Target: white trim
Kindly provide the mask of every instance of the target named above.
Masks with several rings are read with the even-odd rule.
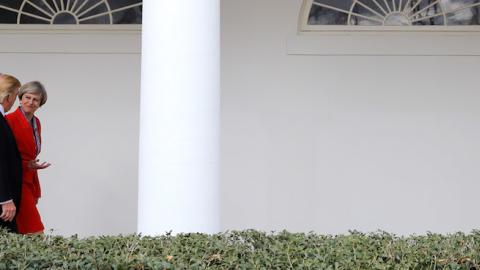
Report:
[[[109,25],[110,24],[87,25],[52,25],[30,24],[0,24],[0,34],[9,33],[15,33],[19,34],[32,33],[56,34],[60,33],[65,34],[92,33],[141,33],[142,25],[138,24],[115,24]]]
[[[46,53],[61,54],[141,54],[141,26],[137,25],[8,25],[10,26],[0,25],[0,54],[9,53],[42,54]]]
[[[303,1],[298,18],[298,32],[301,32],[306,30],[308,26],[308,20],[309,16],[310,8],[312,4],[313,0],[303,0]]]
[[[109,11],[107,12],[100,13],[87,17],[88,18],[83,18],[77,21],[83,21],[91,19],[102,16],[108,15],[110,16],[110,20],[113,22],[112,14],[117,12],[125,10],[142,5],[142,3],[136,3],[138,4],[134,4],[127,6],[115,9],[116,10],[112,10],[109,8],[108,7]],[[104,2],[109,6],[108,1]]]
[[[322,32],[293,34],[287,37],[287,54],[292,55],[356,55],[367,56],[371,55],[384,56],[480,56],[480,31],[476,31],[468,33],[462,32],[420,32],[416,31],[394,32],[390,31],[378,32],[338,31],[331,30]]]
[[[93,31],[142,31],[142,24],[83,24],[79,25],[71,24],[52,24],[54,25],[46,24],[0,24],[0,32],[5,30],[10,31],[47,31],[49,32],[53,30],[58,31],[65,30],[70,32]]]
[[[337,25],[309,25],[303,29],[305,30],[299,30],[299,33],[305,34],[303,33],[328,32],[339,32],[348,33],[369,32],[418,32],[423,33],[427,32],[442,33],[480,33],[480,26],[445,26],[441,25],[435,26],[359,26]]]

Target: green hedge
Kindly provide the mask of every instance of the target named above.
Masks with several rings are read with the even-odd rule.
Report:
[[[138,235],[120,236],[106,236],[81,239],[77,237],[66,238],[58,236],[25,236],[0,232],[0,269],[470,269],[480,269],[480,231],[474,231],[469,234],[458,233],[449,235],[431,234],[420,236],[399,237],[385,232],[366,234],[351,231],[348,235],[327,236],[310,233],[290,233],[285,231],[269,234],[252,230],[235,231],[212,235],[200,234],[183,234],[175,236],[168,234],[158,237],[143,237]]]

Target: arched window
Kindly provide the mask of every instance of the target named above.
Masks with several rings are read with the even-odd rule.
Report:
[[[304,0],[300,17],[300,31],[311,31],[327,25],[368,26],[410,26],[414,27],[429,26],[455,26],[480,25],[480,0]]]
[[[142,0],[21,0],[17,1],[7,0],[0,0],[0,24],[141,24],[142,12]]]

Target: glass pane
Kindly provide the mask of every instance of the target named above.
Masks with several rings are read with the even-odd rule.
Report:
[[[347,23],[348,18],[348,14],[343,12],[339,12],[334,10],[329,9],[319,6],[312,6],[309,17],[308,22],[309,25],[346,25]]]
[[[337,8],[345,11],[348,12],[353,3],[353,1],[351,0],[314,0],[314,5],[325,5]]]
[[[83,21],[81,21],[81,24],[109,24],[110,20],[110,17],[108,15],[105,15],[91,19]]]
[[[141,24],[142,22],[142,6],[138,6],[130,9],[120,11],[113,13],[113,23],[116,24]]]
[[[361,0],[360,2],[359,0],[357,6],[366,6],[370,8],[374,11],[382,15],[386,15],[389,11],[389,7],[388,2],[381,0]]]
[[[32,15],[32,17],[37,16],[37,19],[39,19],[38,17],[44,18],[50,22],[51,19],[53,14],[51,13],[49,13],[42,8],[37,5],[34,4],[32,5],[33,0],[32,2],[26,2],[21,11]]]
[[[43,20],[38,19],[34,17],[31,17],[27,15],[22,15],[20,18],[20,24],[50,24],[50,22]]]
[[[92,5],[78,13],[78,15],[80,23],[85,23],[84,20],[89,20],[101,17],[109,14],[109,11],[107,5],[103,2],[99,2],[98,4]],[[109,19],[105,21],[104,19],[99,19],[101,20],[93,20],[89,23],[100,24],[108,24],[110,23],[110,19]]]
[[[137,4],[140,2],[140,3],[143,1],[133,0],[109,0],[108,2],[110,6],[111,9],[113,10],[129,6]]]
[[[476,0],[474,1],[468,1],[471,2],[467,6],[465,2],[463,5],[455,5],[451,3],[446,3],[445,6],[447,21],[449,25],[480,25],[480,20],[479,16],[480,12],[480,0]]]
[[[62,13],[60,13],[55,16],[53,20],[53,24],[77,24],[78,22],[77,18],[71,14],[66,12]]]
[[[384,14],[379,13],[379,12],[374,9],[376,7],[370,7],[363,3],[358,5],[358,1],[353,7],[351,12],[353,16],[352,18],[353,18],[350,23],[353,25],[382,25],[384,20]]]
[[[2,9],[0,9],[0,24],[12,24],[17,23],[17,13],[15,12]]]
[[[412,25],[416,26],[433,25],[444,25],[444,18],[443,14],[438,15],[440,16],[433,17],[426,19],[425,19],[421,17],[417,19],[415,19],[412,23]]]
[[[2,0],[4,1],[0,1],[0,5],[10,8],[16,9],[17,10],[19,9],[21,4],[22,4],[22,1],[16,1],[6,0]]]

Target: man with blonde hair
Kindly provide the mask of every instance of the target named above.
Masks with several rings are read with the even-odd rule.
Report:
[[[21,159],[14,136],[4,117],[5,113],[9,111],[13,105],[18,94],[18,90],[21,85],[18,79],[10,75],[4,74],[0,74],[0,206],[0,226],[8,229],[9,231],[16,232],[15,215],[21,199],[22,179],[22,170]]]

